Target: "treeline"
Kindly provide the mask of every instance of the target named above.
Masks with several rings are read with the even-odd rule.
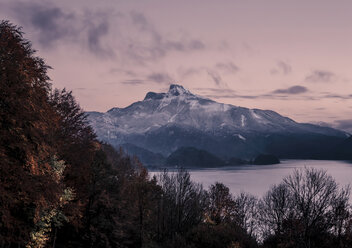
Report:
[[[86,120],[86,116],[70,92],[51,88],[47,74],[49,68],[41,58],[37,57],[28,40],[24,39],[21,29],[4,20],[0,24],[0,247],[53,247],[57,248],[116,247],[193,247],[352,247],[352,221],[349,200],[349,188],[340,188],[326,172],[309,169],[298,171],[285,178],[281,184],[272,187],[262,199],[243,193],[234,197],[225,185],[217,182],[206,191],[201,185],[191,181],[189,173],[182,169],[176,172],[164,171],[152,178],[138,160],[97,141],[94,133]]]

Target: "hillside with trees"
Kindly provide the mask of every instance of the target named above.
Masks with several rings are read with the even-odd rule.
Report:
[[[320,247],[352,247],[352,221],[349,200],[350,188],[342,188],[324,171],[310,169],[298,170],[270,189],[261,200],[249,194],[232,195],[227,186],[217,182],[206,189],[191,180],[188,171],[181,169],[175,172],[164,171],[151,179],[146,168],[136,158],[128,156],[122,149],[118,150],[97,140],[85,114],[70,91],[52,89],[47,72],[50,68],[36,53],[20,28],[4,20],[0,24],[0,248],[18,247],[35,248],[48,247],[57,248],[170,247],[254,247]]]

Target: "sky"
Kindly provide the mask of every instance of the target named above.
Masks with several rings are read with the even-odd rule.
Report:
[[[320,123],[352,132],[352,1],[348,0],[167,0],[64,0],[57,1],[37,0],[19,1],[15,0],[0,0],[0,19],[6,19],[22,27],[26,38],[32,41],[33,47],[52,69],[49,73],[54,87],[72,90],[82,108],[88,111],[106,111],[114,107],[125,107],[144,98],[148,91],[165,92],[172,83],[181,84],[193,93],[221,102],[249,108],[269,109],[300,122]]]

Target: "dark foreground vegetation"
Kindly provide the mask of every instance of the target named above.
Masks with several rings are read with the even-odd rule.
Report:
[[[87,123],[85,115],[70,92],[51,89],[44,61],[36,56],[34,51],[19,29],[7,22],[0,22],[0,29],[0,247],[63,247],[67,248],[92,247],[289,247],[352,247],[352,221],[349,200],[349,188],[340,188],[326,172],[309,169],[298,171],[285,178],[281,184],[272,187],[261,200],[245,193],[233,197],[225,185],[217,182],[205,191],[202,186],[191,181],[188,171],[180,170],[174,173],[162,172],[158,177],[150,178],[147,171],[138,160],[97,141],[94,133]]]

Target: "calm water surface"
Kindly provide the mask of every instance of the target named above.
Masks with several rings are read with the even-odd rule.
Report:
[[[274,184],[280,183],[284,177],[292,173],[295,168],[313,167],[314,168],[327,170],[330,175],[334,177],[337,182],[342,186],[349,184],[352,186],[352,163],[343,161],[331,161],[309,160],[282,160],[281,164],[273,165],[253,165],[233,166],[210,169],[195,169],[189,170],[192,180],[203,184],[206,189],[212,184],[216,182],[221,182],[228,186],[233,194],[237,194],[244,191],[260,197]],[[151,172],[152,175],[158,172]]]

